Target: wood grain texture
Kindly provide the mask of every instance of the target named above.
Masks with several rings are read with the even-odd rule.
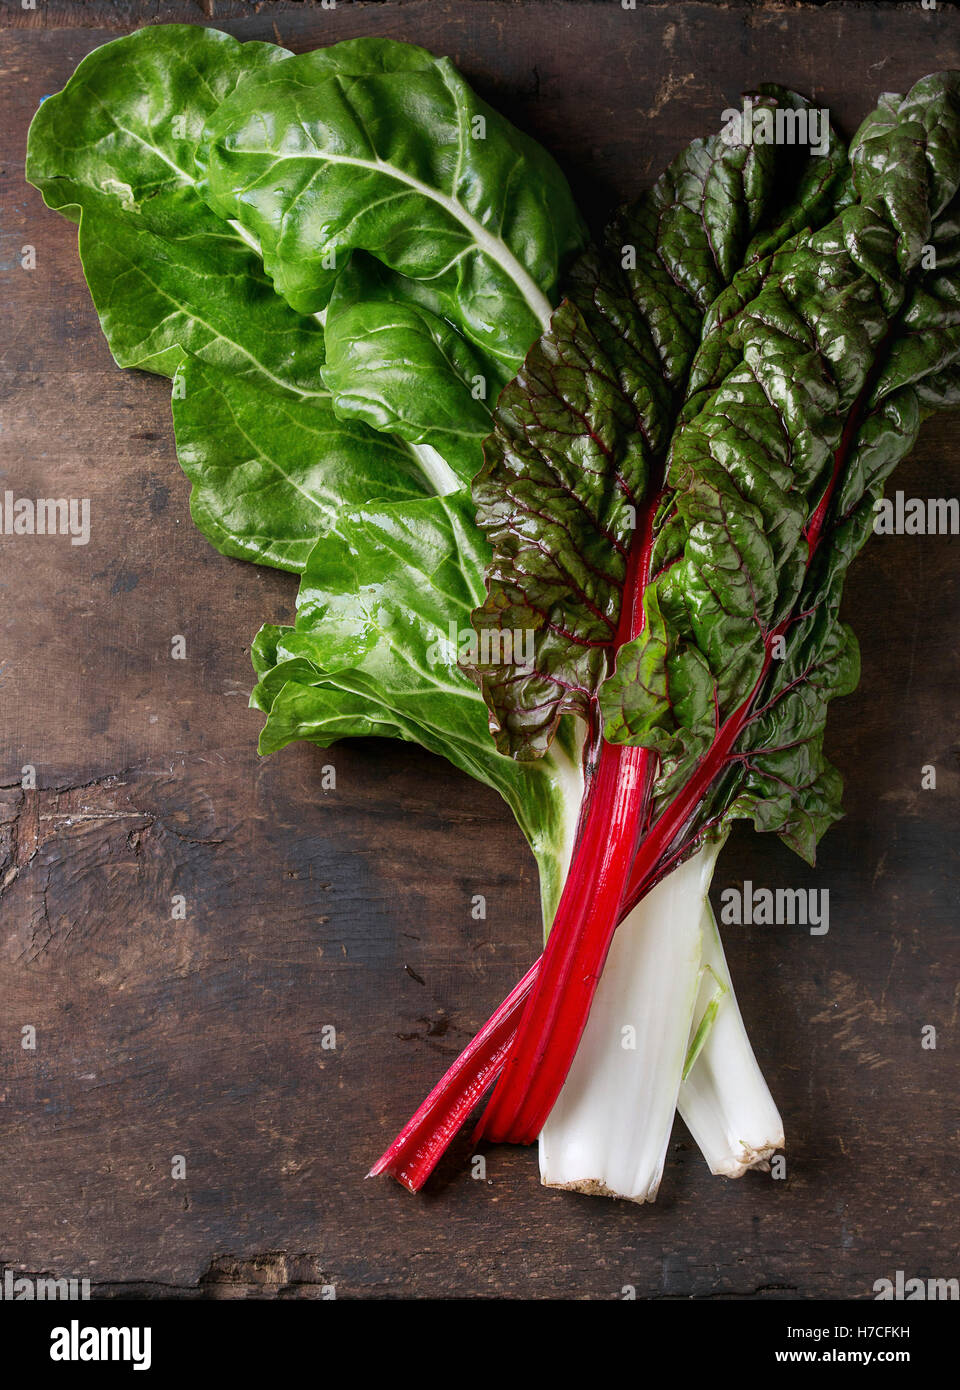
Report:
[[[192,527],[173,447],[166,383],[113,366],[82,279],[72,226],[45,209],[21,176],[26,125],[41,96],[59,89],[83,54],[141,18],[196,17],[192,5],[40,5],[35,14],[3,8],[2,295],[7,312],[0,366],[0,485],[20,496],[90,496],[94,529],[86,548],[50,537],[0,540],[0,1261],[20,1270],[90,1277],[101,1296],[318,1297],[332,1283],[339,1297],[616,1297],[628,1283],[643,1297],[867,1297],[881,1275],[956,1275],[949,1210],[956,1179],[956,887],[958,863],[957,636],[960,596],[956,537],[876,539],[850,578],[845,608],[864,649],[862,688],[831,711],[830,752],[847,777],[847,819],[827,836],[815,873],[774,843],[741,830],[724,853],[716,883],[830,887],[831,930],[820,939],[790,928],[732,928],[726,942],[744,1013],[788,1128],[788,1179],[714,1180],[678,1122],[659,1203],[644,1209],[540,1189],[533,1151],[490,1151],[487,1182],[473,1181],[455,1152],[422,1198],[362,1177],[373,1158],[538,950],[534,869],[499,799],[417,750],[370,742],[256,758],[248,645],[259,624],[292,617],[295,581],[219,557]],[[593,219],[643,187],[685,141],[711,127],[742,86],[773,79],[811,93],[849,133],[879,93],[960,61],[960,18],[910,7],[749,8],[409,0],[404,4],[215,6],[215,19],[242,38],[282,38],[297,50],[368,32],[416,41],[453,56],[480,91],[558,154]],[[931,423],[896,483],[911,496],[958,494],[957,416]],[[488,920],[471,921],[472,893],[487,895]],[[919,791],[925,763],[937,765],[937,791]],[[920,1049],[922,1025],[938,1027],[938,1050]],[[172,635],[186,636],[187,660],[169,659]],[[23,765],[36,766],[39,790],[21,790]],[[170,1179],[172,1155],[186,1156],[186,1180]],[[187,897],[186,921],[170,918],[175,893]],[[36,246],[37,269],[20,269],[23,245]],[[20,1048],[23,1026],[37,1028],[36,1052]],[[336,789],[321,790],[323,765],[336,765]],[[337,1028],[337,1051],[321,1047],[326,1024]]]

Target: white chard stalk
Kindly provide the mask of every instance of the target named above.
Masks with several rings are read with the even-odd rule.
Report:
[[[707,895],[720,843],[713,842],[680,865],[643,899],[616,931],[577,1053],[563,1088],[540,1136],[540,1178],[545,1185],[644,1202],[656,1198],[677,1106],[713,1172],[735,1177],[763,1162],[783,1143],[782,1123],[754,1057],[735,997]]]
[[[720,985],[723,991],[704,1043],[680,1088],[678,1103],[679,1112],[713,1174],[736,1178],[752,1168],[766,1169],[774,1152],[784,1145],[783,1122],[757,1062],[735,996],[712,907],[705,900],[701,925],[704,978],[699,1004],[709,1007],[710,986]]]

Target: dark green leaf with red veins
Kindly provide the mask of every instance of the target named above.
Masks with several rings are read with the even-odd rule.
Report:
[[[954,74],[923,80],[905,99],[888,97],[865,123],[850,150],[855,201],[818,232],[797,235],[772,258],[756,296],[723,324],[720,333],[708,333],[693,371],[700,409],[675,430],[652,568],[657,576],[645,594],[646,631],[619,652],[616,671],[599,693],[609,739],[653,748],[662,756],[652,814],[663,812],[694,772],[711,771],[710,784],[684,837],[721,817],[747,816],[812,860],[819,834],[840,814],[841,779],[822,754],[827,702],[853,689],[859,674],[855,639],[837,618],[845,570],[870,533],[885,479],[911,447],[924,412],[960,398],[960,258],[957,254],[957,188],[960,181],[960,87]],[[736,733],[729,753],[717,758],[721,729]]]
[[[808,159],[801,169],[792,200],[772,219],[774,226],[762,226],[748,246],[742,266],[717,296],[704,317],[700,342],[689,375],[686,397],[677,423],[695,417],[708,397],[740,359],[740,348],[736,330],[738,316],[756,297],[768,277],[774,273],[775,256],[797,233],[818,227],[854,198],[845,148],[834,130],[829,127],[829,152],[822,158]]]
[[[822,110],[822,118],[826,120],[825,151],[816,157],[807,157],[803,144],[795,145],[782,152],[778,175],[781,189],[780,205],[761,226],[753,238],[743,258],[743,268],[762,262],[799,231],[818,228],[852,198],[846,145],[827,118],[829,113]],[[798,94],[772,84],[761,84],[758,89],[761,96],[796,111],[813,110],[811,103]]]
[[[774,831],[808,861],[813,862],[818,838],[840,815],[841,777],[823,756],[822,743],[829,700],[852,692],[859,680],[859,650],[852,629],[836,619],[843,579],[836,579],[826,600],[793,627],[783,660],[778,662],[768,689],[748,721],[736,750],[736,795],[725,811],[726,816],[752,818],[758,830]]]
[[[909,273],[919,262],[924,245],[929,244],[933,222],[939,219],[955,195],[960,152],[960,73],[950,72],[926,76],[902,99],[888,93],[862,125],[850,154],[855,186],[861,199],[879,205],[898,238],[898,255],[902,272]]]
[[[647,484],[647,438],[656,449],[665,448],[662,380],[651,364],[644,431],[639,430],[641,357],[635,348],[624,346],[635,380],[629,389],[582,311],[568,300],[555,314],[551,332],[531,351],[518,377],[506,388],[497,411],[498,425],[490,455],[473,487],[480,523],[486,530],[495,554],[488,572],[488,598],[472,617],[482,644],[492,628],[534,633],[534,671],[521,677],[514,666],[494,662],[476,667],[500,751],[540,757],[547,749],[564,708],[587,715],[591,693],[606,673],[607,651],[615,635],[630,538],[630,507],[637,507]]]
[[[619,214],[606,233],[604,249],[586,253],[571,272],[567,299],[500,399],[483,467],[473,486],[479,520],[495,552],[487,573],[488,598],[473,618],[479,634],[506,629],[534,633],[533,669],[482,660],[472,668],[491,713],[491,727],[500,750],[524,758],[542,756],[566,710],[590,720],[598,687],[609,671],[617,634],[629,550],[635,527],[649,525],[642,503],[659,488],[665,454],[709,307],[741,266],[752,243],[767,256],[796,226],[825,216],[845,159],[835,140],[829,159],[819,160],[802,150],[764,144],[732,145],[719,135],[687,147],[647,195]],[[769,88],[753,112],[780,102],[796,107],[801,98]]]

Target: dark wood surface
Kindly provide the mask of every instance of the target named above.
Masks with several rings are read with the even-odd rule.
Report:
[[[819,939],[790,928],[732,928],[726,942],[743,1010],[788,1130],[788,1178],[713,1179],[678,1121],[658,1204],[643,1208],[540,1189],[533,1150],[490,1151],[487,1183],[474,1181],[453,1155],[422,1198],[362,1175],[387,1140],[538,950],[534,867],[499,799],[417,750],[371,742],[257,758],[248,646],[260,622],[292,617],[295,581],[218,556],[191,525],[172,440],[166,383],[113,366],[80,273],[73,230],[22,179],[25,128],[41,96],[59,89],[83,54],[141,19],[203,18],[192,4],[43,4],[2,8],[2,489],[92,498],[93,538],[85,549],[51,538],[0,539],[0,1261],[18,1270],[90,1277],[100,1295],[318,1297],[327,1283],[342,1297],[615,1297],[629,1283],[644,1297],[868,1298],[880,1276],[957,1274],[952,1212],[957,1150],[958,539],[945,537],[875,539],[849,581],[845,612],[863,643],[862,687],[831,712],[830,752],[847,777],[847,819],[826,837],[815,873],[772,842],[742,830],[724,853],[716,882],[830,887],[831,930]],[[594,218],[643,187],[685,141],[710,128],[743,86],[774,79],[811,93],[849,134],[878,94],[960,61],[960,15],[909,7],[747,8],[409,0],[395,5],[215,5],[215,19],[240,37],[281,38],[298,50],[366,32],[413,40],[453,56],[482,92],[557,153]],[[956,414],[929,425],[897,481],[908,495],[957,495],[960,473]],[[472,893],[488,896],[487,922],[471,921]],[[920,791],[920,767],[936,764],[937,791]],[[187,896],[187,921],[170,920],[172,894]],[[187,638],[187,661],[168,658],[173,634]],[[23,765],[37,767],[38,791],[21,790]],[[36,246],[36,270],[19,267],[22,245]],[[19,1046],[24,1025],[37,1027],[36,1052]],[[336,1025],[337,1051],[321,1048],[323,1025]],[[335,764],[336,790],[321,790],[320,769]],[[937,1050],[920,1048],[925,1024],[938,1028]],[[172,1155],[186,1156],[186,1180],[171,1179]]]

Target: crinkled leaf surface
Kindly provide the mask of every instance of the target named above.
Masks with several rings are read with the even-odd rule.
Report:
[[[958,284],[954,248],[960,177],[960,80],[952,73],[926,79],[905,98],[886,97],[851,146],[852,198],[822,230],[800,233],[775,254],[755,295],[724,325],[722,350],[704,340],[709,359],[696,367],[699,409],[681,422],[673,439],[653,558],[655,577],[644,598],[649,621],[639,639],[620,650],[616,672],[600,691],[607,738],[653,748],[662,756],[654,803],[661,811],[714,756],[723,728],[739,732],[698,810],[700,823],[719,816],[750,816],[759,829],[774,830],[810,860],[820,834],[840,813],[841,779],[822,754],[827,702],[853,688],[858,672],[856,642],[837,616],[846,568],[868,536],[884,480],[910,448],[927,403],[956,400]],[[945,251],[932,269],[924,268],[925,247]]]
[[[636,531],[648,529],[662,478],[663,462],[710,307],[749,257],[766,258],[798,221],[825,215],[845,159],[835,140],[829,160],[819,161],[794,148],[730,143],[719,135],[688,146],[646,196],[619,215],[608,232],[603,256],[588,252],[578,264],[568,298],[501,398],[484,466],[474,485],[479,520],[494,547],[486,601],[473,617],[479,632],[505,628],[533,632],[536,656],[533,672],[522,673],[502,662],[475,667],[487,702],[498,747],[519,757],[537,757],[547,748],[564,711],[592,719],[597,689],[609,670],[617,637],[628,552]],[[801,102],[794,94],[769,89],[757,101],[757,111]]]

